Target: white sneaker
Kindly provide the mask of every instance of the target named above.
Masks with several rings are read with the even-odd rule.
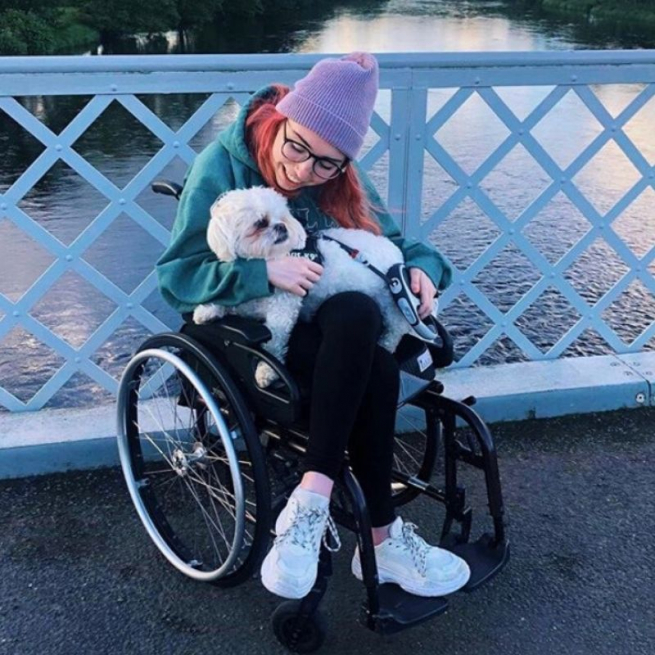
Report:
[[[316,581],[321,540],[330,551],[339,550],[340,544],[336,528],[329,514],[329,498],[297,487],[292,493],[287,504],[278,517],[275,528],[276,536],[273,546],[265,558],[261,570],[262,583],[269,591],[284,598],[299,599],[307,595]],[[325,538],[328,529],[331,533],[337,545],[334,549],[329,547]]]
[[[466,584],[470,576],[470,569],[465,561],[447,550],[428,545],[415,531],[416,525],[404,522],[398,516],[390,528],[390,536],[375,548],[375,555],[380,583],[394,582],[409,593],[420,596],[443,596],[458,590]],[[352,560],[352,572],[359,580],[363,579],[358,548]]]

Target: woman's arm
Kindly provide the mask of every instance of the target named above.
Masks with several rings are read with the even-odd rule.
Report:
[[[266,262],[262,259],[238,259],[231,263],[220,262],[209,248],[206,236],[210,207],[219,195],[234,188],[234,176],[229,165],[229,157],[218,144],[213,144],[196,159],[186,179],[169,245],[157,263],[156,268],[161,292],[164,299],[180,313],[190,312],[199,304],[214,302],[229,306],[235,305],[251,299],[270,295],[272,291],[267,275]]]

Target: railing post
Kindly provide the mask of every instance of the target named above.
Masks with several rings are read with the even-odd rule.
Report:
[[[390,212],[403,232],[406,228],[407,212],[406,214],[407,200],[406,173],[407,165],[408,135],[408,120],[411,110],[411,90],[403,87],[391,89],[391,119],[389,131],[389,153],[388,194],[387,203]]]
[[[411,95],[410,114],[407,121],[408,129],[407,134],[408,138],[407,157],[404,183],[406,191],[406,205],[404,229],[407,237],[421,239],[421,220],[426,130],[427,88],[411,88]]]
[[[410,88],[393,88],[391,97],[390,158],[388,205],[391,213],[401,228],[405,236],[418,238],[420,234],[420,221],[425,131],[425,119],[427,99],[427,88],[414,89],[410,84]]]

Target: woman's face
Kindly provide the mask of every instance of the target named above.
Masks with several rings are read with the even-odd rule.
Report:
[[[320,185],[327,181],[314,172],[315,157],[322,158],[327,158],[341,165],[346,164],[346,158],[340,151],[329,144],[312,131],[289,119],[280,125],[272,150],[272,157],[274,166],[276,181],[279,187],[287,191],[293,191],[303,187]],[[292,161],[283,154],[283,146],[285,142],[285,128],[286,130],[286,138],[303,145],[314,157],[310,156],[307,160],[300,162]]]

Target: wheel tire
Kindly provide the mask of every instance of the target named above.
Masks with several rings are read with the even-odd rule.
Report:
[[[294,634],[302,599],[282,602],[274,611],[271,618],[274,633],[279,642],[286,648],[292,652],[299,653],[311,653],[317,651],[323,644],[327,632],[325,618],[318,609],[306,620],[299,635]]]
[[[176,568],[189,577],[222,586],[235,585],[249,578],[261,563],[266,551],[271,522],[270,492],[263,451],[253,422],[244,400],[225,367],[195,341],[181,334],[169,333],[152,337],[144,342],[127,366],[120,383],[118,398],[118,436],[121,461],[127,485],[138,513],[155,545]]]

